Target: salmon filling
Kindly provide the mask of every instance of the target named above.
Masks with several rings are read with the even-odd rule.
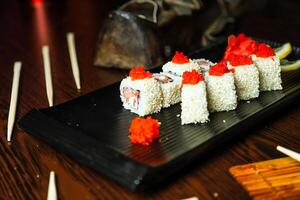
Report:
[[[210,67],[210,62],[205,60],[200,60],[198,61],[197,62],[197,63],[201,70],[205,72],[209,71]]]
[[[168,83],[173,82],[173,79],[170,77],[166,75],[158,74],[160,75],[154,75],[154,79],[160,82],[161,83]]]
[[[125,87],[122,90],[123,96],[125,100],[125,102],[133,108],[136,109],[138,109],[139,104],[140,92],[139,90],[135,90],[131,88]]]

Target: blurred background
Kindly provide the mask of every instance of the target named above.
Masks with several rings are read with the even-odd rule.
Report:
[[[158,38],[163,45],[171,48],[163,49],[164,55],[169,56],[170,52],[167,51],[181,50],[185,52],[190,52],[207,44],[211,41],[203,41],[203,35],[213,25],[214,21],[221,30],[216,36],[226,36],[230,33],[234,33],[243,32],[251,36],[270,39],[283,42],[288,41],[294,41],[297,45],[298,30],[300,30],[298,9],[300,3],[295,0],[279,1],[281,0],[255,0],[251,1],[243,0],[226,0],[222,1],[218,0],[197,0],[201,4],[200,9],[194,10],[192,14],[183,9],[177,13],[178,15],[166,24],[157,28],[152,28],[158,30]],[[117,9],[123,4],[129,2],[122,0],[45,0],[12,0],[10,1],[3,1],[0,10],[0,22],[1,26],[0,39],[0,44],[9,42],[12,45],[17,45],[14,51],[18,52],[18,48],[25,48],[33,50],[36,45],[44,43],[52,43],[54,48],[60,48],[62,38],[66,37],[64,32],[71,31],[75,32],[79,40],[79,51],[87,52],[91,59],[88,59],[92,64],[98,35],[105,22],[110,20],[108,17],[111,12]],[[172,1],[162,1],[157,0],[157,2],[162,2],[164,11],[172,10]],[[220,15],[224,15],[224,6],[228,11],[227,15],[232,18],[227,22],[217,19]],[[2,55],[6,53],[4,48],[0,49]],[[140,8],[134,8],[128,12],[132,12]],[[224,29],[221,23],[226,23]],[[25,56],[23,53],[19,56]]]

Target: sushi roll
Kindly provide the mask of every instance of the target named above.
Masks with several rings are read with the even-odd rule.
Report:
[[[192,72],[184,72],[183,76],[182,85],[183,83],[182,90],[182,98],[181,109],[182,107],[181,116],[181,123],[182,125],[186,124],[195,123],[203,123],[208,121],[209,119],[209,113],[207,108],[207,104],[206,87],[204,80],[201,74],[194,70],[190,71]]]
[[[236,109],[237,105],[237,100],[236,91],[234,83],[234,78],[232,73],[227,67],[225,63],[221,62],[211,67],[209,71],[205,74],[205,78],[207,85],[208,103],[208,107],[211,112],[215,112],[228,111]]]
[[[206,73],[210,68],[210,67],[214,65],[215,63],[212,62],[206,59],[201,58],[199,59],[193,59],[192,61],[197,64],[202,74]]]
[[[259,72],[260,86],[260,90],[263,91],[281,90],[282,88],[281,71],[279,58],[276,57],[273,49],[267,45],[262,43],[258,45],[258,49],[252,57],[253,60]]]
[[[143,66],[139,66],[131,70],[128,77],[122,80],[120,86],[120,95],[124,108],[129,110],[134,113],[138,114],[140,116],[144,116],[149,114],[156,113],[160,111],[162,106],[162,93],[160,85],[153,77],[151,73],[145,70]]]
[[[237,95],[239,100],[247,100],[251,99],[256,98],[259,96],[259,73],[257,69],[253,63],[252,58],[248,56],[245,56],[232,54],[228,56],[228,61],[227,59],[229,69],[232,69],[236,88]]]
[[[158,81],[161,87],[163,98],[163,100],[162,107],[165,108],[180,102],[181,100],[181,84],[182,78],[177,76],[172,75],[168,73],[157,73],[153,74],[154,79]]]
[[[174,75],[181,76],[185,71],[189,71],[193,70],[200,71],[200,69],[198,65],[181,52],[176,51],[175,55],[173,56],[172,61],[170,61],[163,65],[162,69],[164,73],[165,72],[170,73]]]

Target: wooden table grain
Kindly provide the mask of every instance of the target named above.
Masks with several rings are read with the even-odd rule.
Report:
[[[48,44],[50,49],[51,57],[54,94],[54,105],[59,104],[120,80],[126,75],[125,71],[113,69],[102,69],[93,66],[94,50],[98,32],[109,12],[121,3],[116,0],[47,0],[44,5],[33,6],[29,0],[12,0],[1,2],[0,11],[0,177],[0,200],[37,199],[46,199],[49,174],[51,170],[56,171],[58,195],[61,200],[128,199],[181,199],[196,196],[200,199],[249,199],[247,193],[231,176],[228,170],[232,166],[282,157],[285,156],[275,150],[276,145],[281,145],[300,152],[300,105],[298,101],[292,104],[289,109],[272,117],[262,126],[253,127],[247,131],[241,131],[240,136],[225,144],[214,149],[211,153],[204,156],[187,168],[150,192],[144,193],[134,193],[109,180],[104,176],[78,164],[66,156],[15,127],[12,143],[8,144],[6,140],[6,131],[14,61],[19,60],[23,61],[23,66],[20,84],[17,120],[32,108],[43,108],[48,106],[46,93],[41,50],[42,45]],[[300,2],[291,0],[282,1],[278,0],[256,1],[261,5],[237,20],[237,31],[244,32],[253,36],[282,42],[289,41],[293,44],[300,46]],[[66,32],[74,32],[76,36],[77,52],[81,75],[82,90],[78,92],[73,79],[66,40]]]

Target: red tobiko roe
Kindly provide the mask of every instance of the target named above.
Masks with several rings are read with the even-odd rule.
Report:
[[[224,62],[220,62],[211,67],[209,71],[209,75],[214,76],[221,76],[225,74],[226,73],[230,72],[230,70],[229,70]]]
[[[249,38],[246,40],[242,41],[239,45],[240,49],[242,50],[249,55],[254,53],[257,50],[258,44],[257,42],[250,38]]]
[[[239,66],[248,65],[253,64],[252,58],[250,56],[238,55],[234,54],[230,54],[228,57],[227,61],[231,64],[230,65],[234,67]]]
[[[227,59],[230,54],[243,55],[248,56],[255,53],[257,49],[258,45],[258,43],[254,40],[248,37],[243,34],[240,34],[237,36],[232,35],[228,37],[228,45],[224,54],[224,59],[227,60]]]
[[[130,139],[132,143],[135,143],[144,145],[148,146],[153,140],[159,137],[159,125],[160,127],[158,120],[154,119],[150,116],[146,117],[148,118],[143,118],[137,117],[133,119],[129,128],[129,132],[131,133],[129,136]]]
[[[178,64],[183,64],[188,63],[190,62],[188,57],[183,53],[178,51],[176,51],[175,54],[172,59],[172,62]]]
[[[139,66],[134,68],[129,72],[129,76],[131,77],[131,80],[141,80],[147,78],[152,78],[152,73],[151,73],[147,71],[146,72],[144,66]]]
[[[255,54],[257,57],[266,58],[275,56],[274,50],[269,46],[263,43],[260,43],[256,52],[255,53]]]
[[[243,41],[249,38],[244,35],[246,34],[240,33],[240,34],[236,36],[234,35],[230,35],[228,38],[228,46],[235,46],[242,42]]]
[[[250,39],[244,35],[246,34],[240,33],[242,34],[236,35],[238,36],[232,35],[229,36],[227,42],[228,40],[228,47],[230,47],[239,46],[241,42],[242,43],[244,41]]]
[[[182,83],[183,84],[189,84],[194,85],[199,83],[199,82],[204,80],[203,76],[195,70],[191,70],[193,71],[188,71],[184,72],[182,78],[183,76]]]

